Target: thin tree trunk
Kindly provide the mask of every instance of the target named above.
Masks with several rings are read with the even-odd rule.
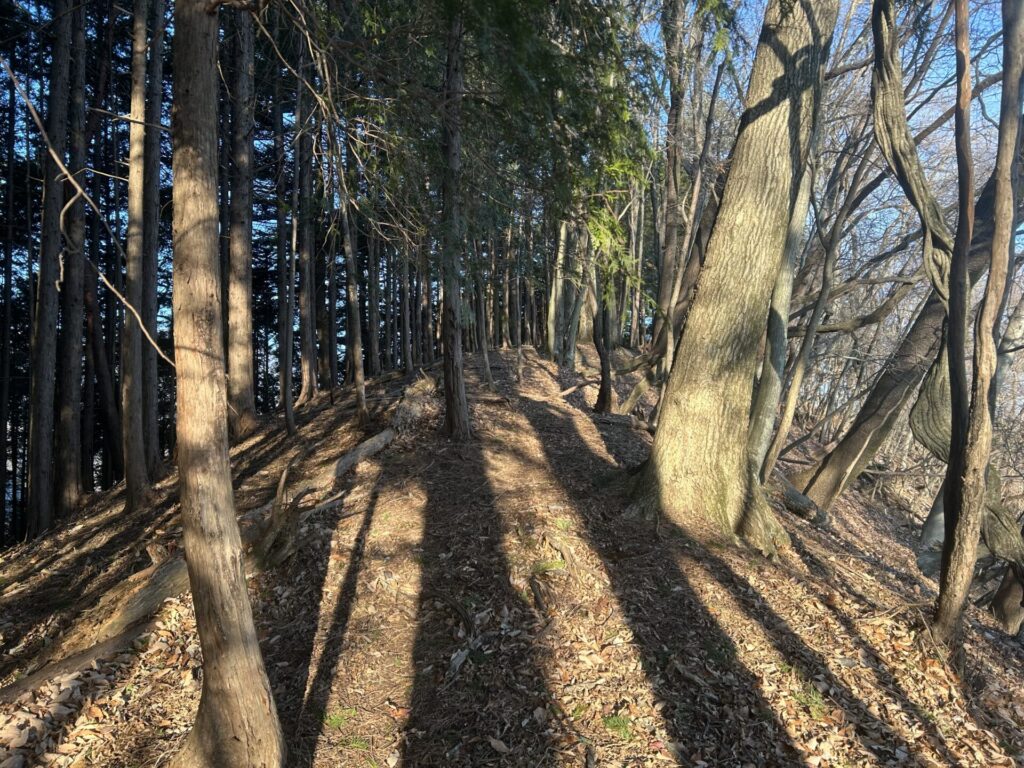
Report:
[[[812,174],[805,170],[790,224],[782,264],[773,292],[769,308],[764,359],[760,378],[758,382],[750,424],[749,449],[751,465],[762,485],[770,476],[778,454],[772,439],[774,424],[782,389],[784,371],[788,349],[787,333],[794,266],[802,245],[812,186]],[[777,433],[784,439],[789,429],[785,409]],[[795,396],[792,404],[795,411]],[[778,435],[775,442],[780,443]],[[793,416],[789,413],[790,423]]]
[[[368,369],[367,373],[371,377],[377,377],[380,373],[381,352],[380,347],[380,305],[379,288],[380,274],[379,263],[381,242],[371,228],[368,232],[367,291],[367,303],[368,307],[367,318],[368,324],[367,329],[368,351],[367,355]]]
[[[296,432],[293,408],[292,359],[293,345],[294,265],[293,251],[289,246],[287,226],[286,181],[286,161],[285,142],[281,101],[283,97],[279,70],[274,77],[273,121],[276,168],[275,197],[276,226],[278,306],[278,360],[279,398],[284,414],[287,433],[291,435]],[[279,16],[275,12],[274,19],[275,33],[279,27]]]
[[[65,214],[67,242],[63,263],[63,277],[61,287],[61,323],[59,359],[59,392],[56,459],[57,477],[57,514],[65,517],[74,509],[82,493],[81,472],[82,461],[81,418],[82,388],[84,253],[85,219],[84,201],[78,200]],[[74,11],[72,84],[71,89],[70,146],[69,170],[79,178],[86,164],[85,111],[85,6],[79,6]]]
[[[64,191],[58,164],[45,152],[42,159],[44,187],[37,294],[32,325],[30,367],[27,535],[33,538],[49,528],[53,521],[54,499],[53,467],[56,342],[58,302],[56,282],[58,277],[61,248],[61,213],[64,202]],[[55,152],[63,158],[67,141],[68,99],[72,21],[70,0],[53,0],[54,37],[51,52],[51,63],[46,130]]]
[[[252,17],[248,11],[234,11],[233,16],[235,46],[233,66],[234,78],[232,97],[232,164],[229,256],[228,260],[227,351],[229,422],[232,436],[236,439],[244,438],[256,428],[253,352],[252,282],[253,143],[254,121],[254,34]]]
[[[995,177],[995,217],[989,276],[976,323],[974,339],[973,379],[968,403],[965,357],[969,281],[968,262],[974,216],[973,173],[970,140],[970,114],[971,90],[967,0],[955,0],[958,94],[956,121],[960,216],[950,281],[949,340],[950,383],[953,407],[950,454],[945,483],[945,533],[939,598],[932,632],[941,641],[951,641],[957,631],[973,577],[978,541],[986,504],[986,491],[998,495],[998,487],[985,489],[991,446],[995,393],[992,387],[997,367],[996,339],[1006,287],[1015,217],[1013,175],[1020,119],[1024,18],[1019,2],[1004,0],[1002,7],[1004,38],[1004,76]]]
[[[297,407],[306,404],[318,393],[318,380],[315,317],[312,217],[312,142],[308,127],[303,124],[307,117],[305,112],[304,83],[297,82],[296,123],[298,132],[296,160],[296,172],[299,195],[298,206],[298,222],[299,316],[301,384],[300,394],[296,402]],[[304,53],[304,46],[299,44],[300,60],[297,68],[301,78],[306,77],[308,70]]]
[[[5,139],[5,158],[7,163],[5,199],[6,231],[4,245],[3,282],[3,325],[0,329],[0,546],[6,543],[5,528],[8,518],[8,500],[8,458],[13,452],[9,450],[9,435],[11,352],[12,299],[14,219],[14,186],[16,107],[14,81],[9,79],[7,92],[8,98],[7,131]],[[11,525],[12,539],[14,530],[12,516]]]
[[[160,225],[160,208],[161,129],[163,96],[163,61],[165,22],[165,0],[151,0],[154,29],[150,42],[149,78],[146,111],[144,176],[144,255],[142,313],[145,328],[153,339],[158,339],[158,292]],[[159,426],[159,375],[157,350],[147,342],[142,345],[143,411],[146,466],[151,479],[159,474],[162,460]]]
[[[468,441],[471,432],[463,369],[460,272],[463,231],[459,205],[461,164],[461,103],[463,95],[463,61],[464,31],[461,17],[456,13],[450,21],[447,40],[447,60],[444,86],[443,143],[445,169],[442,184],[442,220],[443,232],[441,241],[443,298],[443,358],[445,405],[445,426],[448,436],[455,441]]]
[[[346,356],[350,362],[356,392],[357,406],[357,420],[364,421],[368,416],[366,403],[360,307],[354,238],[349,212],[350,205],[347,188],[343,185],[342,190],[340,215],[346,264]]]
[[[205,0],[179,0],[175,4],[174,68],[176,80],[174,112],[174,332],[177,385],[177,436],[183,540],[204,662],[203,689],[195,724],[183,748],[170,764],[176,768],[212,768],[230,765],[239,768],[276,768],[285,764],[285,746],[254,625],[243,566],[244,560],[234,504],[228,451],[227,404],[223,350],[217,240],[217,17],[209,13]]]
[[[128,231],[127,236],[125,297],[131,307],[141,310],[143,294],[144,249],[143,232],[145,224],[144,208],[145,102],[148,0],[135,0],[133,25],[131,111],[132,122],[129,131]],[[129,310],[125,315],[121,351],[121,370],[122,424],[126,487],[126,509],[131,510],[144,503],[149,486],[149,478],[146,463],[143,409],[142,342],[141,330],[134,314]]]

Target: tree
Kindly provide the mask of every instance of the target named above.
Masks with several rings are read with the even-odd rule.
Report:
[[[766,11],[729,173],[700,279],[701,286],[690,308],[666,390],[651,455],[637,485],[635,504],[642,510],[660,509],[671,519],[684,525],[695,511],[727,532],[743,535],[765,552],[773,552],[788,539],[764,500],[747,452],[753,381],[761,339],[764,335],[770,296],[777,277],[818,114],[822,77],[838,10],[838,1],[796,5],[772,0]]]
[[[1004,75],[995,176],[994,230],[988,278],[975,326],[973,372],[969,401],[965,366],[968,287],[967,262],[974,216],[970,142],[970,59],[966,0],[955,0],[958,93],[957,126],[960,213],[951,280],[949,322],[949,357],[952,409],[952,432],[945,484],[945,534],[939,596],[932,633],[941,641],[950,641],[956,633],[974,573],[978,540],[986,507],[986,494],[999,494],[998,484],[987,480],[992,439],[997,359],[997,337],[1006,291],[1015,219],[1013,173],[1020,121],[1024,19],[1020,4],[1009,0],[1002,2]]]
[[[55,378],[58,300],[56,282],[58,277],[61,246],[61,213],[64,203],[64,189],[57,160],[44,151],[42,162],[44,181],[38,283],[31,342],[27,533],[33,538],[51,526],[53,520],[54,500],[53,467]],[[54,28],[46,128],[50,151],[63,161],[67,140],[67,134],[72,6],[69,0],[53,0]]]
[[[246,11],[235,14],[234,21],[235,52],[232,115],[232,142],[233,172],[231,194],[228,288],[227,359],[228,381],[229,421],[232,435],[237,439],[247,436],[256,428],[252,339],[252,233],[254,94],[254,38],[252,17]]]
[[[445,429],[452,440],[463,441],[469,439],[471,432],[463,369],[461,306],[461,252],[464,236],[460,207],[461,137],[461,104],[463,96],[463,70],[464,30],[461,16],[456,11],[449,21],[446,50],[447,56],[444,84],[444,107],[442,113],[442,143],[445,162],[442,184],[442,208],[441,267],[443,285],[442,314],[443,358],[445,407]]]
[[[217,18],[204,0],[179,0],[175,5],[173,135],[174,342],[177,383],[177,441],[183,540],[204,662],[203,689],[194,727],[173,765],[183,768],[231,766],[246,768],[283,766],[285,754],[284,741],[260,652],[246,586],[241,543],[235,512],[228,449],[227,399],[223,356],[222,317],[217,221],[217,94]]]
[[[59,516],[66,516],[74,509],[82,493],[82,448],[81,415],[82,393],[84,256],[85,224],[84,201],[78,200],[67,214],[67,243],[63,265],[63,277],[61,289],[61,323],[59,359],[60,383],[59,387],[56,462],[58,469],[57,510]],[[86,164],[85,110],[85,9],[79,6],[74,15],[73,43],[74,54],[71,90],[70,143],[69,168],[73,174],[81,174]]]
[[[134,509],[143,504],[149,487],[149,475],[146,461],[143,383],[142,334],[137,313],[142,311],[144,290],[145,164],[145,122],[147,31],[149,0],[135,0],[132,37],[131,100],[129,139],[126,269],[125,294],[129,309],[125,316],[121,349],[121,370],[122,429],[125,463],[126,509]]]

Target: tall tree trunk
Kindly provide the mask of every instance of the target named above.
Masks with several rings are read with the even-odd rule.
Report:
[[[838,9],[837,0],[799,6],[774,0],[767,8],[731,166],[701,275],[701,287],[692,302],[666,390],[651,456],[637,486],[637,505],[642,509],[659,509],[680,525],[689,525],[692,514],[701,515],[727,532],[743,535],[763,551],[772,553],[789,538],[768,507],[749,462],[747,450],[753,381],[771,293],[776,281],[818,113],[822,77]]]
[[[61,323],[59,359],[59,392],[56,459],[57,477],[57,513],[65,517],[73,510],[82,493],[81,472],[81,415],[82,393],[84,256],[85,220],[84,202],[79,200],[66,213],[67,245],[63,262],[63,277],[61,285]],[[86,164],[85,109],[85,6],[79,6],[74,11],[73,48],[74,52],[71,91],[70,146],[69,170],[79,178]]]
[[[5,143],[5,158],[7,162],[5,201],[5,217],[6,221],[4,247],[3,278],[3,324],[0,328],[0,545],[6,543],[5,533],[9,510],[8,503],[8,458],[13,452],[9,450],[9,437],[11,350],[12,299],[14,220],[14,186],[16,110],[15,89],[13,80],[8,79],[8,107]],[[13,517],[10,527],[13,535]]]
[[[366,404],[361,322],[356,258],[353,228],[349,214],[350,203],[347,188],[344,184],[342,188],[340,215],[346,267],[346,354],[352,370],[357,402],[357,419],[364,422],[368,416]]]
[[[805,170],[789,227],[782,263],[771,298],[767,323],[765,350],[761,373],[757,386],[750,423],[749,450],[751,464],[761,483],[765,483],[771,474],[775,459],[769,452],[777,409],[783,386],[783,377],[788,349],[787,332],[794,267],[803,243],[812,185],[812,174]],[[790,428],[784,413],[777,433],[784,438]]]
[[[175,2],[173,152],[174,192],[174,334],[177,383],[177,442],[183,539],[204,662],[203,688],[195,724],[181,752],[171,762],[177,768],[212,768],[229,765],[239,768],[275,768],[285,763],[285,745],[259,648],[245,579],[243,554],[235,512],[228,452],[227,401],[223,358],[217,220],[217,17],[209,13],[205,0],[179,0]]]
[[[933,631],[940,641],[951,641],[957,630],[973,577],[978,542],[986,504],[986,493],[997,495],[999,488],[985,488],[991,447],[995,397],[994,383],[997,364],[996,340],[1006,290],[1015,215],[1013,173],[1019,130],[1024,47],[1024,12],[1015,0],[1004,0],[1002,7],[1004,38],[1004,76],[995,177],[995,216],[989,275],[975,327],[972,385],[968,402],[965,356],[969,281],[967,264],[974,220],[973,177],[970,137],[971,89],[967,0],[955,0],[958,95],[956,122],[960,214],[951,278],[949,321],[949,356],[952,408],[952,435],[945,484],[945,534],[939,595]]]
[[[275,214],[277,255],[278,353],[279,399],[284,414],[287,433],[291,436],[295,431],[292,374],[294,285],[294,266],[293,252],[289,245],[286,194],[286,159],[284,129],[283,125],[281,76],[279,70],[274,77],[273,121],[276,168],[275,192],[276,196]],[[276,12],[273,17],[275,32],[279,29],[279,16]]]
[[[252,283],[252,248],[254,93],[254,43],[253,20],[248,10],[233,12],[235,47],[232,101],[232,165],[228,286],[227,354],[229,419],[231,434],[237,439],[245,437],[256,428],[253,355]]]
[[[402,257],[401,288],[401,327],[402,349],[402,363],[405,373],[411,374],[413,370],[412,341],[410,306],[409,256],[405,253]]]
[[[298,206],[298,221],[299,317],[301,386],[296,405],[302,405],[310,401],[318,392],[318,378],[315,321],[315,273],[313,259],[312,198],[312,139],[306,122],[304,84],[301,80],[309,74],[303,46],[300,42],[298,71],[301,79],[297,84],[296,113],[296,125],[299,132],[296,156],[296,172],[299,195]]]
[[[154,340],[158,339],[158,288],[161,203],[160,197],[161,141],[161,129],[163,97],[163,60],[165,28],[165,0],[152,0],[153,32],[150,42],[149,78],[146,111],[144,176],[144,255],[142,313],[145,327]],[[146,465],[151,479],[160,474],[162,459],[159,426],[159,375],[157,350],[148,342],[142,345],[143,411]]]
[[[903,408],[918,389],[923,378],[939,352],[946,310],[937,293],[932,291],[909,329],[872,386],[853,423],[837,446],[813,466],[790,476],[791,482],[823,509],[828,509],[848,484],[860,474],[889,436]],[[994,177],[990,177],[976,201],[976,222],[968,265],[969,275],[972,286],[987,270],[993,230]]]
[[[447,42],[447,61],[444,85],[443,142],[445,169],[442,184],[442,221],[443,231],[441,240],[443,295],[443,358],[445,406],[445,428],[450,438],[457,441],[468,440],[471,432],[463,369],[460,274],[463,233],[459,198],[461,169],[461,103],[463,95],[463,63],[464,31],[461,17],[456,13],[450,21]]]
[[[381,355],[380,348],[380,299],[379,295],[381,242],[372,228],[372,223],[368,222],[368,271],[367,287],[368,323],[367,330],[368,350],[367,354],[368,370],[368,376],[374,377],[379,375]]]
[[[148,0],[135,0],[134,8],[131,79],[131,123],[129,133],[128,225],[126,255],[126,279],[125,296],[131,308],[141,311],[143,292],[144,247],[144,193],[145,113]],[[126,509],[135,509],[144,502],[149,486],[149,478],[146,463],[143,409],[142,352],[142,333],[135,314],[130,310],[125,315],[121,351],[121,385],[123,448],[125,457]]]
[[[661,22],[665,53],[666,74],[669,91],[665,145],[664,236],[659,266],[656,313],[654,318],[652,338],[656,339],[664,333],[664,326],[672,316],[672,294],[680,259],[679,233],[682,226],[681,215],[682,202],[680,196],[682,141],[682,115],[684,90],[682,53],[686,3],[682,0],[664,0]]]
[[[42,159],[44,186],[37,295],[32,325],[30,367],[27,533],[29,537],[35,537],[51,526],[53,520],[54,498],[53,468],[56,343],[58,300],[56,283],[58,278],[61,247],[61,213],[64,203],[64,190],[58,163],[45,152]],[[54,37],[52,45],[46,129],[55,152],[63,159],[67,142],[68,100],[72,20],[70,0],[53,0]]]

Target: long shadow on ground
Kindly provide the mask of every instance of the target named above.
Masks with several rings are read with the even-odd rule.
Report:
[[[711,765],[794,765],[801,761],[785,730],[758,692],[758,680],[738,659],[735,643],[706,607],[678,566],[672,550],[660,541],[647,523],[604,517],[602,510],[610,500],[592,486],[592,478],[613,466],[588,449],[571,416],[542,401],[523,398],[522,409],[542,443],[551,466],[560,467],[560,444],[571,443],[578,458],[571,468],[560,469],[556,474],[575,503],[587,541],[604,564],[619,606],[634,637],[647,679],[657,699],[667,703],[661,714],[681,766],[701,762]],[[693,662],[706,654],[708,667]]]
[[[691,556],[728,592],[744,614],[764,627],[766,636],[802,679],[825,682],[830,700],[843,712],[867,754],[883,757],[902,749],[904,755],[911,752],[889,722],[871,713],[863,701],[830,672],[823,657],[793,631],[751,584],[730,568],[726,561],[706,550],[695,551],[681,530],[663,519],[655,531],[649,524],[600,514],[594,508],[617,511],[625,505],[604,503],[579,508],[589,541],[605,564],[616,597],[641,647],[645,674],[658,696],[672,703],[663,713],[671,736],[713,764],[750,762],[756,765],[789,764],[797,759],[793,744],[760,695],[749,719],[736,716],[743,709],[737,693],[749,696],[759,684],[732,653],[711,653],[718,674],[699,680],[713,692],[671,674],[673,659],[689,659],[696,644],[734,649],[732,640],[694,593],[677,562],[679,557]],[[558,473],[574,499],[596,495],[586,492],[598,467],[608,468],[608,462],[585,449],[587,444],[571,417],[543,401],[523,399],[523,411],[541,439],[554,465],[558,444],[567,433],[576,436],[572,443],[590,454],[592,467],[574,478]],[[913,702],[845,615],[838,618],[863,652],[868,652],[879,687],[892,692],[902,710],[931,735],[941,756],[955,764],[935,726]],[[642,557],[623,556],[624,543],[631,540],[648,543]],[[701,707],[692,707],[698,697],[702,697]]]
[[[553,743],[533,713],[551,700],[541,670],[545,667],[533,640],[543,621],[510,583],[511,569],[501,544],[506,526],[495,508],[495,492],[486,477],[484,456],[477,440],[457,448],[438,441],[420,454],[429,454],[429,467],[425,459],[420,479],[428,495],[422,544],[422,572],[418,611],[418,627],[413,653],[415,675],[402,764],[408,766],[546,765],[553,762]]]

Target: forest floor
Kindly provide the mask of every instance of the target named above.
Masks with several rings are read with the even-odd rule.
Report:
[[[252,578],[251,590],[264,654],[294,766],[693,766],[1024,765],[1024,651],[972,608],[959,672],[940,660],[923,630],[936,585],[916,571],[913,546],[922,510],[852,492],[842,499],[827,531],[779,511],[795,546],[775,563],[728,543],[626,515],[630,473],[646,457],[650,437],[622,420],[593,415],[593,384],[564,397],[560,392],[594,374],[592,349],[575,372],[562,371],[528,350],[518,383],[515,352],[492,355],[498,397],[485,391],[473,356],[467,370],[475,437],[467,446],[451,445],[440,433],[440,412],[344,478],[342,503],[304,518],[297,553],[281,567]],[[201,659],[189,597],[167,600],[158,617],[128,648],[6,698],[0,690],[0,766],[163,766],[188,732],[201,690]],[[174,477],[155,489],[152,507],[125,515],[118,493],[95,497],[49,539],[7,551],[0,562],[0,684],[16,683],[40,655],[95,607],[102,594],[148,564],[147,543],[173,550],[178,531]],[[297,438],[272,425],[232,451],[240,513],[266,504],[290,459],[298,475],[313,476],[375,430],[352,425],[350,411],[321,399],[301,413]],[[389,401],[384,383],[369,389],[379,421]]]

